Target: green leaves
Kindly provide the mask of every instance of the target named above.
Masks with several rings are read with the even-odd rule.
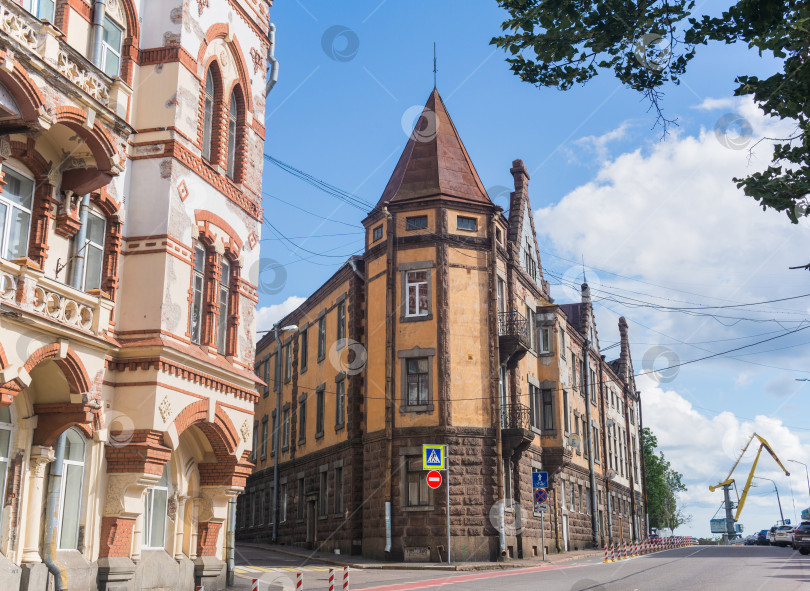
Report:
[[[663,93],[668,84],[678,84],[699,47],[711,42],[744,43],[761,55],[771,55],[781,60],[782,70],[765,79],[742,74],[737,77],[735,95],[752,97],[764,113],[796,124],[796,133],[786,138],[778,138],[772,165],[764,172],[733,180],[749,196],[759,201],[764,207],[784,211],[794,224],[808,212],[810,188],[810,27],[810,3],[793,0],[741,0],[729,7],[720,18],[693,14],[695,3],[690,0],[658,0],[634,3],[622,0],[496,0],[510,15],[502,24],[503,35],[493,38],[490,42],[507,53],[511,70],[524,81],[537,86],[567,90],[576,84],[584,84],[602,73],[610,73],[623,84],[645,96],[656,114],[656,123],[665,129],[674,121],[664,117],[662,105]],[[727,63],[717,69],[724,75]]]

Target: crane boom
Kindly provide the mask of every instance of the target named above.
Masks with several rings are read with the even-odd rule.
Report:
[[[755,432],[749,439],[725,480],[708,488],[713,492],[718,488],[734,483],[732,475],[751,443],[755,437],[759,440],[760,444],[741,496],[740,496],[734,521],[738,521],[750,488],[759,459],[764,447],[788,477],[791,475],[781,462],[768,442]]]

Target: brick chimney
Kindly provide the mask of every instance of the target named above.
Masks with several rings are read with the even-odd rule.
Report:
[[[623,380],[625,383],[629,383],[629,375],[628,377],[630,355],[628,333],[628,325],[626,320],[623,316],[619,318],[620,344],[619,371],[619,378]]]

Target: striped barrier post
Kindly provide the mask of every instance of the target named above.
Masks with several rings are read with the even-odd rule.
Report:
[[[329,572],[328,583],[328,591],[334,591],[334,569],[330,568],[328,572]]]
[[[343,578],[343,591],[349,591],[349,567],[345,565],[344,569]]]
[[[296,591],[303,591],[303,573],[301,572],[296,572],[296,588],[295,586]]]
[[[623,559],[627,559],[628,555],[627,554],[627,543],[625,542],[623,542],[622,557]]]
[[[251,591],[259,591],[259,580],[257,579],[252,579]]]
[[[604,550],[604,558],[603,562],[606,563],[610,562],[609,557],[609,553],[607,544],[606,543]]]
[[[195,587],[195,590],[198,591],[204,591],[204,587],[205,586],[199,585]]]

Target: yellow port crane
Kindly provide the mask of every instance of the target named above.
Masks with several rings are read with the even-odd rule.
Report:
[[[726,479],[716,485],[708,487],[712,493],[718,488],[723,487],[725,496],[726,518],[727,531],[728,535],[732,537],[736,535],[734,524],[739,518],[752,482],[759,458],[763,448],[766,449],[786,475],[790,476],[789,472],[781,462],[767,441],[755,432],[749,439],[737,460],[732,467]],[[731,514],[732,508],[730,502],[729,492],[730,488],[735,482],[732,475],[751,443],[755,437],[760,441],[760,445],[756,455],[742,494],[738,499],[737,510],[733,518]]]

